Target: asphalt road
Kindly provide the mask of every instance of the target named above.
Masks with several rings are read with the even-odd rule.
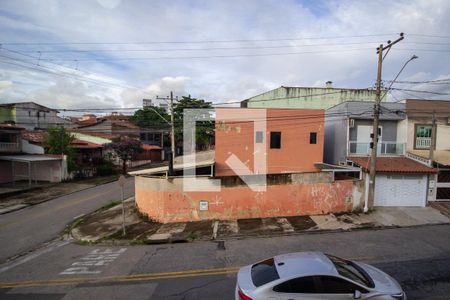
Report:
[[[72,221],[76,217],[90,212],[113,200],[119,200],[121,196],[120,189],[116,182],[112,182],[51,200],[37,205],[28,207],[21,210],[6,214],[0,215],[0,239],[1,243],[0,252],[0,263],[12,257],[31,251],[45,243],[57,238],[64,229],[66,225]],[[124,192],[126,197],[134,196],[134,176],[127,179],[126,187]]]
[[[450,225],[437,225],[411,228],[357,231],[340,233],[309,234],[263,238],[252,238],[226,241],[223,248],[213,241],[176,244],[130,246],[89,246],[77,245],[68,241],[58,241],[14,261],[0,266],[0,299],[202,299],[233,299],[235,280],[235,273],[238,267],[278,254],[299,251],[321,251],[352,259],[363,261],[374,265],[389,273],[401,283],[410,299],[447,299],[450,294]]]

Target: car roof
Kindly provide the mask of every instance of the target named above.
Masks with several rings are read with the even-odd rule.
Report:
[[[292,253],[275,256],[274,259],[277,269],[280,278],[288,278],[304,276],[321,275],[329,275],[334,276],[339,275],[334,265],[326,255],[320,252],[298,252],[296,253]]]

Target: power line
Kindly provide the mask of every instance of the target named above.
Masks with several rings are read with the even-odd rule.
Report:
[[[180,41],[147,41],[143,42],[139,41],[129,42],[1,42],[0,44],[7,45],[131,45],[154,44],[190,44],[213,43],[232,43],[255,42],[270,42],[287,41],[310,40],[337,39],[353,38],[376,37],[380,37],[389,36],[393,34],[391,33],[387,34],[377,34],[355,35],[329,36],[325,36],[319,37],[315,36],[309,37],[287,38],[259,39],[241,39],[219,40],[212,40]]]
[[[391,88],[392,90],[405,91],[419,93],[424,93],[438,95],[450,95],[450,93],[443,93],[430,91],[418,90],[405,89],[399,88]]]

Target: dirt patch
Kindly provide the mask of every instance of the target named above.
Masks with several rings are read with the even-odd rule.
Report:
[[[308,216],[296,216],[292,217],[286,217],[286,218],[296,231],[299,231],[306,230],[315,226],[316,226],[316,223]]]
[[[253,234],[261,232],[263,224],[261,219],[241,219],[236,222],[238,222],[239,232],[241,234]]]
[[[262,227],[261,229],[265,232],[282,232],[283,230],[281,226],[279,224],[277,220],[277,218],[265,218],[263,219],[262,220]]]
[[[212,233],[212,221],[200,221],[198,222],[188,222],[185,229],[183,233],[187,233],[187,239],[190,240],[202,239],[203,240],[207,239],[211,239]]]
[[[111,239],[126,240],[137,240],[148,235],[154,234],[160,227],[162,225],[159,223],[155,223],[142,221],[138,223],[126,226],[126,234],[122,236],[122,230],[120,230],[108,237]]]

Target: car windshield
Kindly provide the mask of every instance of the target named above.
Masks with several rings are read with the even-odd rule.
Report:
[[[337,270],[340,275],[361,284],[368,287],[373,287],[373,283],[365,272],[360,268],[350,261],[346,260],[330,255],[326,255],[333,263]]]
[[[265,284],[278,279],[280,278],[275,265],[274,260],[275,259],[271,258],[253,265],[251,270],[251,274],[252,280],[255,286],[258,287]]]

